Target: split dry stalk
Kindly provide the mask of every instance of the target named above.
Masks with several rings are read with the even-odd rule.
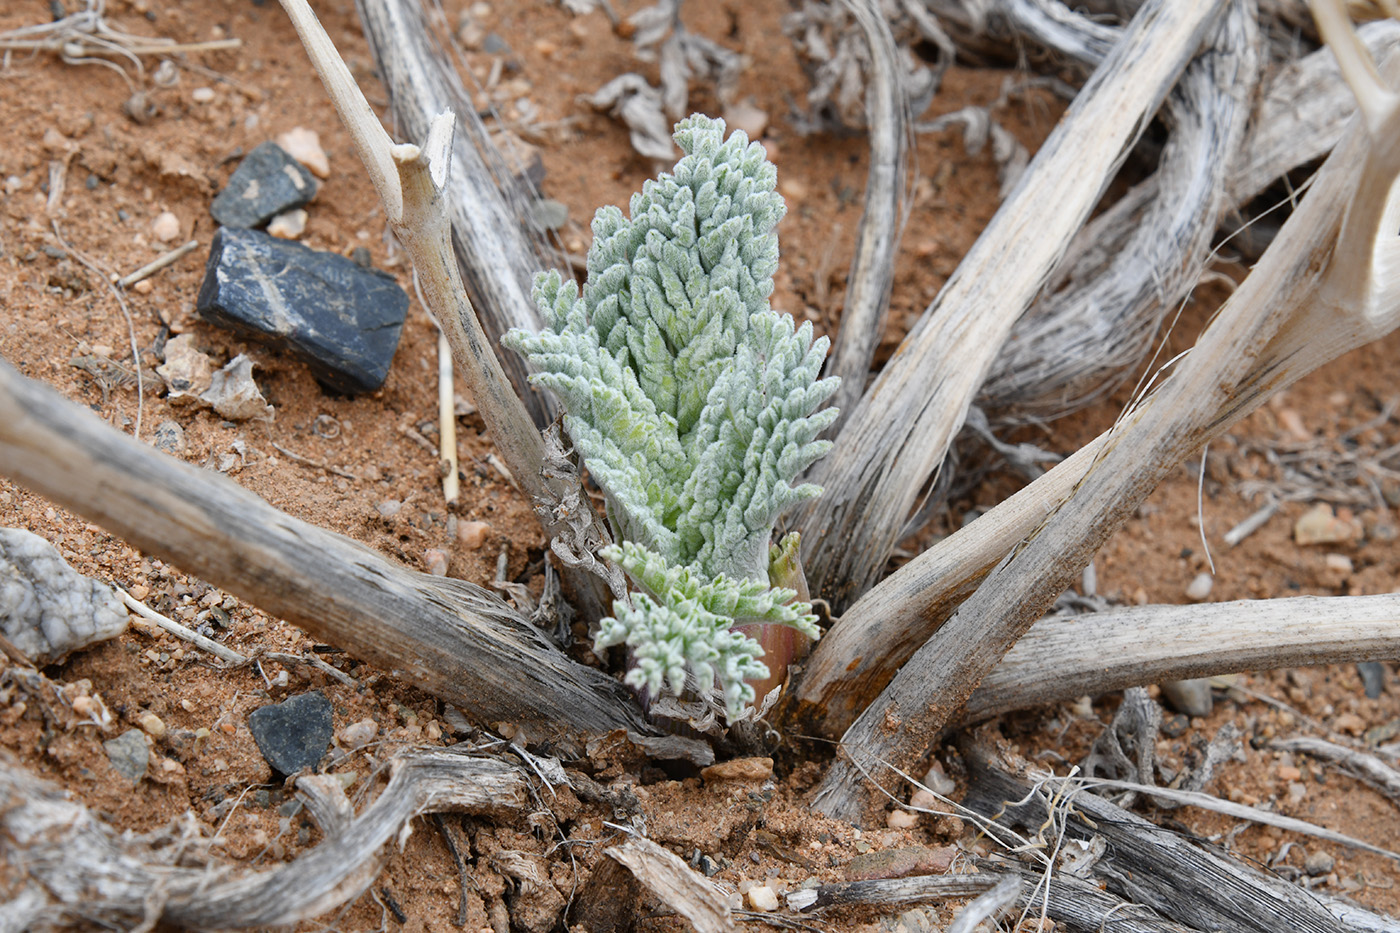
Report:
[[[1155,0],[1143,6],[1101,68],[1097,70],[982,235],[852,414],[832,455],[820,464],[812,477],[826,492],[797,522],[803,533],[804,561],[815,590],[841,611],[876,581],[926,481],[943,460],[1000,345],[1058,263],[1072,234],[1081,226],[1127,152],[1216,21],[1223,2],[1180,4]]]
[[[455,361],[507,468],[531,502],[545,507],[536,510],[549,537],[574,535],[571,524],[556,517],[551,505],[571,499],[587,507],[586,497],[570,495],[569,480],[545,471],[546,453],[543,439],[495,354],[467,295],[453,249],[444,191],[449,176],[453,147],[454,119],[450,111],[438,114],[432,121],[423,145],[392,144],[306,0],[281,0],[331,100],[350,133],[357,152],[383,204],[388,224],[412,259],[427,306],[447,338]],[[567,566],[581,615],[590,622],[607,614],[608,591],[599,577]],[[591,531],[604,542],[610,539],[606,530],[594,516]]]
[[[1145,606],[1078,616],[1056,616],[1038,620],[981,682],[954,720],[961,725],[979,722],[1007,712],[1070,701],[1078,697],[1171,680],[1257,670],[1388,659],[1400,656],[1400,595],[1312,597],[1240,601],[1188,606]]]
[[[356,0],[356,6],[380,77],[389,97],[395,127],[405,139],[425,139],[435,115],[450,111],[459,121],[452,142],[452,170],[443,185],[444,210],[450,219],[454,253],[474,309],[492,346],[498,346],[500,337],[514,327],[538,332],[542,320],[531,296],[533,278],[548,257],[527,228],[530,206],[510,194],[521,186],[511,175],[512,166],[500,166],[491,159],[492,145],[470,97],[440,44],[434,41],[421,1],[415,0]],[[528,366],[517,354],[505,354],[499,362],[539,428],[553,419],[554,408],[547,394],[535,390],[528,384]]]
[[[493,594],[468,583],[409,570],[353,540],[293,518],[222,476],[178,460],[124,435],[48,387],[23,377],[0,359],[0,473],[100,525],[147,553],[165,559],[217,586],[461,708],[477,722],[517,722],[530,737],[626,729],[655,735],[625,687],[604,673],[570,660],[526,619]]]
[[[1400,325],[1400,252],[1392,231],[1400,227],[1400,197],[1391,193],[1400,168],[1400,97],[1387,88],[1337,0],[1314,3],[1320,27],[1358,101],[1363,126],[1354,128],[1328,160],[1307,196],[1248,278],[1221,309],[1213,323],[1152,396],[1131,409],[1098,445],[1098,456],[1065,501],[983,581],[981,586],[901,669],[878,699],[859,716],[841,740],[845,757],[834,763],[818,792],[817,807],[827,814],[854,820],[863,814],[862,768],[880,760],[908,770],[922,756],[928,741],[950,722],[981,680],[1081,571],[1101,545],[1168,473],[1278,390],[1347,349],[1377,339]]]
[[[193,862],[203,848],[200,841],[170,833],[172,845],[158,845],[161,833],[141,838],[115,832],[105,821],[53,784],[31,775],[6,753],[0,753],[0,798],[7,803],[0,815],[0,853],[15,885],[7,889],[6,930],[48,929],[89,924],[120,929],[182,928],[231,930],[290,925],[319,916],[358,897],[378,876],[390,851],[385,844],[402,837],[408,823],[423,812],[460,811],[493,817],[518,816],[528,807],[530,780],[519,766],[441,749],[408,751],[391,762],[392,776],[372,805],[357,817],[336,776],[312,775],[298,779],[297,794],[322,831],[324,840],[290,863],[261,871],[235,872],[228,867],[174,862],[183,856]]]
[[[871,57],[866,106],[870,161],[863,216],[860,223],[840,325],[831,352],[826,375],[840,377],[841,385],[830,404],[842,414],[829,430],[834,435],[864,393],[869,369],[887,320],[899,241],[907,214],[907,150],[909,118],[896,45],[888,23],[878,3],[867,0],[851,0],[849,9],[865,36]]]

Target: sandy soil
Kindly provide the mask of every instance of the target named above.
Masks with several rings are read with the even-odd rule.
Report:
[[[318,132],[331,161],[302,242],[346,254],[361,246],[412,293],[406,261],[386,240],[377,202],[280,9],[256,0],[113,0],[108,20],[132,32],[189,42],[237,36],[241,49],[194,54],[163,88],[134,73],[16,54],[0,74],[0,308],[0,353],[26,375],[45,381],[128,433],[174,420],[185,430],[184,460],[218,470],[290,514],[352,536],[415,567],[433,547],[449,554],[449,574],[488,585],[504,552],[510,578],[531,582],[545,543],[527,504],[487,461],[492,449],[475,414],[458,419],[465,494],[455,509],[443,505],[434,458],[412,435],[436,441],[435,330],[415,303],[383,389],[354,399],[325,394],[299,363],[204,324],[192,312],[213,225],[207,208],[241,153],[298,125]],[[111,733],[55,724],[38,705],[0,696],[0,745],[86,802],[120,830],[149,831],[192,811],[220,854],[256,867],[292,857],[321,838],[303,817],[287,820],[277,810],[291,791],[276,785],[246,726],[251,710],[314,686],[332,698],[337,730],[367,719],[377,724],[376,742],[337,759],[332,770],[356,774],[355,792],[398,746],[460,741],[442,704],[340,653],[323,655],[356,681],[353,688],[300,665],[220,670],[198,651],[144,625],[45,670],[54,681],[99,694],[118,720]],[[1210,600],[1395,591],[1400,573],[1391,503],[1400,487],[1339,483],[1356,494],[1344,507],[1365,533],[1339,546],[1299,548],[1291,528],[1313,501],[1295,501],[1234,550],[1219,543],[1221,534],[1259,507],[1249,482],[1279,482],[1275,457],[1307,446],[1338,476],[1349,457],[1383,450],[1400,439],[1400,424],[1385,418],[1345,442],[1338,436],[1373,420],[1394,398],[1400,337],[1357,351],[1270,403],[1209,452],[1198,511],[1198,465],[1174,474],[1096,560],[1099,593],[1122,603],[1184,602],[1187,584],[1207,567],[1202,524],[1217,568]],[[971,830],[950,819],[861,834],[811,815],[806,795],[821,775],[821,762],[799,765],[766,785],[714,784],[602,752],[591,764],[595,780],[632,786],[653,838],[687,857],[697,848],[723,861],[722,885],[772,878],[777,887],[837,876],[854,855],[898,846],[972,843]],[[1387,847],[1400,837],[1400,814],[1383,796],[1338,770],[1269,750],[1268,738],[1301,733],[1361,737],[1400,722],[1400,692],[1367,700],[1352,666],[1243,676],[1219,695],[1215,713],[1158,745],[1171,767],[1229,720],[1248,740],[1212,787],[1222,797],[1271,807]],[[772,116],[766,134],[789,206],[774,304],[829,331],[837,327],[866,173],[861,139],[798,135],[785,115],[808,88],[788,43],[776,39],[783,3],[733,4],[688,12],[691,27],[751,56],[743,93]],[[579,18],[544,2],[476,4],[480,23],[508,43],[519,63],[494,94],[502,105],[527,96],[550,131],[541,138],[545,195],[570,207],[562,245],[584,250],[593,208],[626,200],[653,168],[630,150],[625,129],[577,99],[625,69],[654,73],[598,12]],[[151,606],[193,626],[214,622],[214,637],[241,651],[303,652],[314,644],[296,629],[137,551],[88,521],[0,479],[0,524],[30,529],[55,544],[79,570],[127,588]],[[927,304],[996,208],[997,176],[989,155],[969,156],[952,132],[919,139],[917,196],[904,235],[885,356]],[[147,393],[140,411],[131,386],[106,387],[71,360],[91,354],[129,363],[133,337],[145,368],[159,362],[158,344],[186,332],[219,364],[245,351],[277,416],[271,425],[234,424]],[[488,855],[504,848],[548,856],[551,883],[568,899],[614,832],[602,824],[613,816],[561,789],[548,818],[521,825],[469,825],[476,860],[467,929],[499,926],[503,883]],[[338,929],[454,930],[459,888],[453,859],[433,825],[423,821],[371,891],[329,921]],[[1294,841],[1282,864],[1301,868],[1308,853],[1325,848],[1337,862],[1313,883],[1378,910],[1400,913],[1394,863],[1187,809],[1169,818],[1262,863]],[[1008,717],[1001,729],[1028,757],[1063,771],[1082,757],[1117,705],[1113,695],[1096,702]],[[113,771],[100,743],[150,713],[164,722],[148,778],[134,789]],[[350,2],[316,4],[328,29],[376,106],[385,102]],[[126,273],[189,237],[202,248],[128,294],[129,322],[96,271]],[[1049,450],[1070,452],[1113,420],[1123,393],[1099,407],[1025,435]],[[1063,105],[1038,90],[1000,110],[999,119],[1032,149],[1051,129]],[[952,70],[930,115],[996,100],[1007,73]],[[940,534],[1015,489],[1016,478],[994,473],[936,524]],[[1188,345],[1225,290],[1209,286],[1167,340],[1167,356]],[[23,0],[0,10],[0,31],[48,20],[49,4]],[[140,124],[124,113],[133,83],[149,93],[158,115]],[[824,929],[881,924],[876,913],[828,916]],[[166,210],[179,220],[178,236],[160,243],[152,223]],[[479,50],[466,57],[479,80],[489,79],[493,56]],[[465,541],[456,532],[471,520],[490,524],[483,541]],[[50,166],[66,164],[66,189],[52,204]],[[697,86],[691,107],[715,112],[713,93]],[[646,928],[677,928],[662,912]]]

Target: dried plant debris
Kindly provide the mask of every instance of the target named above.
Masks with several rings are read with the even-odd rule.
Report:
[[[852,9],[853,3],[830,0],[806,0],[799,9],[784,18],[783,29],[795,47],[812,84],[807,96],[808,111],[797,120],[798,129],[807,132],[850,130],[866,127],[866,83],[871,72],[870,47]],[[954,57],[954,45],[935,18],[922,7],[922,0],[855,0],[889,22],[897,45],[897,65],[909,112],[917,116],[925,111],[936,93],[943,73]],[[913,50],[928,44],[937,49],[936,59],[931,65]]]
[[[118,596],[106,585],[77,573],[50,543],[26,530],[0,528],[0,630],[15,646],[36,662],[56,661],[75,650],[119,635],[127,626],[127,614]]]
[[[689,86],[692,79],[714,83],[718,99],[726,106],[733,101],[738,80],[745,64],[742,56],[715,41],[687,30],[680,18],[682,0],[665,0],[639,11],[627,20],[640,59],[659,62],[660,87],[653,86],[638,73],[630,72],[611,80],[586,100],[596,109],[609,111],[629,127],[633,148],[647,158],[670,161],[674,158],[670,126],[688,112]]]
[[[112,25],[105,19],[105,0],[85,0],[82,10],[64,16],[62,4],[51,7],[59,14],[52,21],[0,32],[0,50],[3,54],[3,70],[9,70],[14,52],[29,54],[41,51],[57,53],[66,64],[101,64],[114,69],[126,77],[128,64],[139,76],[146,73],[139,56],[170,55],[193,51],[238,48],[242,42],[237,39],[220,39],[196,43],[178,43],[168,38],[144,36],[128,33]]]

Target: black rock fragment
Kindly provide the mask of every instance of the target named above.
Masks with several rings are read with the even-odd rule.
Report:
[[[262,707],[249,714],[248,726],[263,756],[274,770],[284,775],[294,774],[303,769],[315,766],[328,749],[333,735],[332,706],[321,691],[310,691],[289,698],[281,703]]]
[[[232,175],[226,188],[215,197],[210,209],[215,220],[224,227],[250,228],[263,226],[276,215],[307,204],[315,195],[318,186],[314,176],[276,143],[266,142],[255,148],[242,162]]]
[[[318,251],[256,231],[224,227],[216,231],[196,307],[203,318],[270,346],[287,349],[308,364],[319,382],[344,395],[372,391],[382,386],[398,344],[409,298],[389,274],[366,269],[335,253]]]

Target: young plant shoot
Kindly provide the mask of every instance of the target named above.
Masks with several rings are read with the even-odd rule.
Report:
[[[815,616],[794,590],[770,585],[770,560],[795,550],[794,535],[772,548],[773,525],[786,508],[821,491],[795,479],[831,446],[817,437],[837,417],[834,409],[817,410],[837,389],[838,379],[818,379],[829,342],[769,306],[778,254],[775,227],[786,211],[763,148],[738,130],[725,142],[723,121],[695,115],[677,124],[674,137],[685,157],[630,199],[630,220],[614,205],[596,211],[583,294],[553,271],[537,276],[533,293],[547,324],[539,335],[513,329],[503,340],[538,370],[531,380],[554,391],[566,408],[565,425],[588,470],[606,495],[607,515],[619,542],[602,553],[622,566],[640,592],[617,603],[595,639],[598,650],[626,643],[635,662],[625,681],[639,690],[683,692],[688,671],[702,690],[718,681],[732,720],[755,698],[749,681],[770,676],[758,641],[732,628],[736,624],[781,624],[818,638]]]

